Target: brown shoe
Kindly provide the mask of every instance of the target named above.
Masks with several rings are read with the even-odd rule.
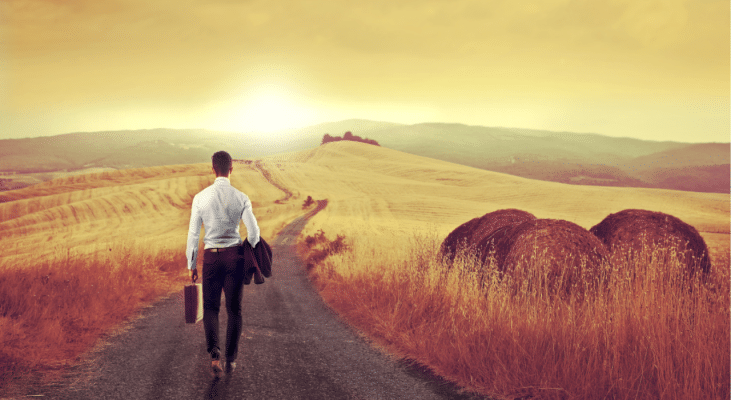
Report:
[[[221,361],[219,360],[213,360],[211,366],[213,378],[219,378],[223,376],[223,369],[221,365]]]

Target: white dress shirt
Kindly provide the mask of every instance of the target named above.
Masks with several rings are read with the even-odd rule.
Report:
[[[242,219],[247,229],[247,239],[254,248],[259,241],[260,231],[256,219],[252,211],[251,201],[246,195],[232,186],[229,179],[225,177],[217,177],[212,185],[199,192],[193,199],[187,243],[186,253],[188,264],[188,269],[196,269],[201,223],[205,227],[204,249],[215,248],[224,248],[238,245],[242,243],[239,231],[239,224]]]

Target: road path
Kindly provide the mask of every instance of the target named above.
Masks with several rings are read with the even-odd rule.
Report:
[[[202,323],[186,324],[183,317],[182,282],[181,292],[160,301],[146,309],[123,329],[110,337],[94,350],[60,382],[29,390],[26,395],[41,395],[53,399],[367,399],[469,399],[473,397],[459,393],[454,386],[417,368],[405,365],[382,354],[344,323],[323,302],[310,283],[302,263],[295,250],[296,240],[308,219],[325,206],[327,202],[321,201],[316,209],[290,223],[272,244],[274,257],[273,276],[261,285],[247,285],[244,290],[244,328],[239,348],[238,368],[231,374],[220,379],[212,378],[209,371],[210,360],[206,352]],[[225,341],[226,311],[221,307],[221,344]]]
[[[269,171],[265,168],[263,163],[260,159],[254,162],[254,169],[260,172],[265,179],[272,185],[282,191],[285,195],[285,197],[274,201],[278,204],[283,204],[293,197],[293,193],[286,187],[274,179]]]

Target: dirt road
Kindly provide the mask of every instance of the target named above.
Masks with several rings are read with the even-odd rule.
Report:
[[[285,196],[281,199],[273,201],[278,204],[282,204],[288,201],[293,197],[293,193],[289,189],[273,178],[270,172],[265,168],[263,163],[260,159],[254,162],[254,169],[260,172],[265,179],[271,184],[283,192]]]
[[[474,397],[460,394],[453,386],[420,370],[391,359],[372,347],[345,324],[324,304],[309,282],[304,268],[295,251],[296,239],[309,218],[325,206],[327,202],[321,202],[316,209],[290,223],[272,243],[274,257],[273,276],[263,284],[246,286],[244,290],[244,330],[241,338],[237,369],[228,377],[213,379],[209,373],[210,361],[206,352],[202,322],[185,325],[183,317],[182,291],[146,309],[122,331],[107,339],[62,381],[45,387],[29,389],[22,398],[32,395],[55,399],[370,399],[469,399]],[[226,312],[221,307],[221,344],[225,339]]]

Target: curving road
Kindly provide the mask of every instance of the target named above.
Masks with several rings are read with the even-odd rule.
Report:
[[[256,160],[254,163],[254,169],[260,172],[265,179],[272,185],[280,190],[285,194],[284,198],[273,201],[278,204],[282,204],[286,202],[293,197],[293,193],[287,188],[272,178],[271,174],[264,166],[262,160]]]
[[[327,205],[326,201],[320,201],[317,208],[289,224],[272,244],[274,256],[273,277],[263,284],[246,286],[244,290],[244,328],[240,344],[238,367],[232,374],[221,379],[213,379],[209,372],[210,362],[205,346],[202,323],[184,324],[181,283],[181,292],[157,302],[94,350],[60,382],[26,391],[26,395],[55,399],[370,399],[463,399],[480,398],[459,393],[454,386],[419,369],[394,360],[376,350],[344,323],[325,305],[308,280],[305,270],[295,251],[296,239],[309,218]],[[221,307],[221,339],[225,340],[226,311]]]

